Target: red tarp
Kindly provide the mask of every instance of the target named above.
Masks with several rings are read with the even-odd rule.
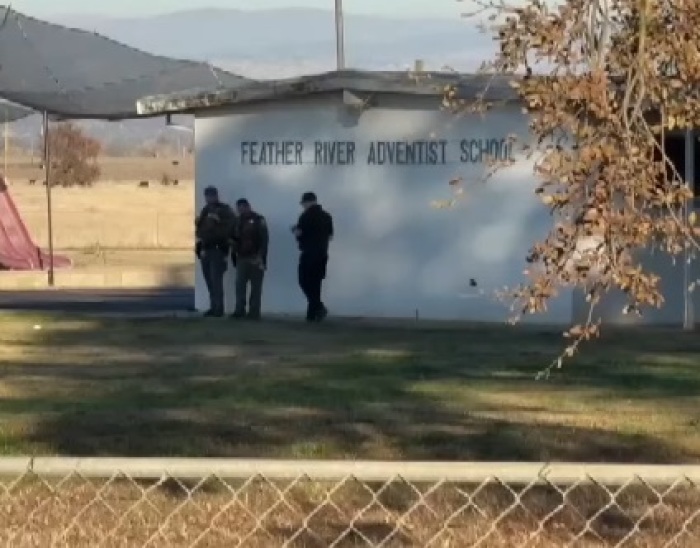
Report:
[[[48,270],[50,262],[49,255],[43,251],[34,244],[26,227],[10,194],[4,178],[0,177],[0,269],[11,270]],[[54,255],[54,268],[69,268],[71,264],[70,258]]]

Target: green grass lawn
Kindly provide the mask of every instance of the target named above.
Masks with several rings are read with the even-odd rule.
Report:
[[[239,323],[197,320],[101,320],[57,316],[3,315],[0,333],[0,454],[55,454],[78,455],[421,459],[700,462],[700,336],[676,331],[617,331],[584,348],[584,354],[545,382],[533,379],[563,347],[562,333],[532,328],[491,327],[381,326],[341,321],[313,327],[292,322]]]

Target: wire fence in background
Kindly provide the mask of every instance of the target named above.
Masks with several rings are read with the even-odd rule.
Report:
[[[249,546],[254,547],[351,547],[359,546],[404,547],[423,546],[442,547],[559,547],[563,546],[700,547],[700,466],[557,465],[490,463],[400,463],[305,461],[137,459],[38,459],[0,458],[0,544],[4,546],[136,547],[140,546],[215,547]]]
[[[157,211],[131,211],[127,208],[120,212],[111,212],[107,215],[100,212],[91,212],[87,210],[75,210],[61,209],[54,212],[54,241],[58,249],[83,249],[98,246],[105,248],[130,249],[191,249],[194,244],[194,221],[192,215]],[[22,213],[36,241],[42,244],[47,241],[46,218],[45,211],[26,208]]]

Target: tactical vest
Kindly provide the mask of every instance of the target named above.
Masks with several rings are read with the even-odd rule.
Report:
[[[254,213],[238,217],[237,223],[237,255],[240,257],[252,257],[258,255],[262,250],[262,230],[264,219],[261,215]]]
[[[201,241],[204,246],[228,246],[228,242],[230,235],[230,220],[232,217],[232,213],[229,207],[225,204],[220,203],[213,205],[207,205],[203,208],[197,221],[196,234],[197,238]],[[220,220],[216,220],[209,217],[210,213],[218,216]]]

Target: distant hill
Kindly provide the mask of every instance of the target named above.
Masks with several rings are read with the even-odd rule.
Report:
[[[95,31],[148,52],[179,58],[209,61],[229,69],[240,68],[244,76],[275,78],[280,76],[280,67],[287,74],[301,74],[310,66],[318,66],[318,70],[328,70],[334,68],[335,52],[335,31],[333,10],[287,9],[249,11],[218,9],[198,9],[142,18],[110,18],[75,15],[51,18],[54,22]],[[438,69],[447,65],[459,70],[474,70],[491,50],[489,39],[478,32],[471,20],[391,18],[365,15],[345,15],[346,56],[348,65],[355,68],[381,69],[402,68],[412,65],[415,59],[423,59],[430,68]]]
[[[258,79],[278,78],[331,70],[335,67],[335,31],[333,10],[287,9],[249,11],[218,9],[199,9],[141,18],[114,18],[77,14],[48,17],[50,21],[67,26],[90,30],[151,53],[178,58],[207,61],[242,75]],[[381,70],[403,70],[411,67],[416,59],[422,59],[428,69],[438,70],[445,67],[472,72],[492,53],[493,42],[478,32],[471,21],[456,19],[412,19],[347,14],[345,18],[346,58],[348,67]],[[163,131],[163,120],[142,120],[137,122],[86,124],[92,134],[117,148],[130,143],[136,145],[162,138],[184,139],[181,132]],[[38,121],[33,119],[16,123],[18,135],[34,136],[38,130]]]

